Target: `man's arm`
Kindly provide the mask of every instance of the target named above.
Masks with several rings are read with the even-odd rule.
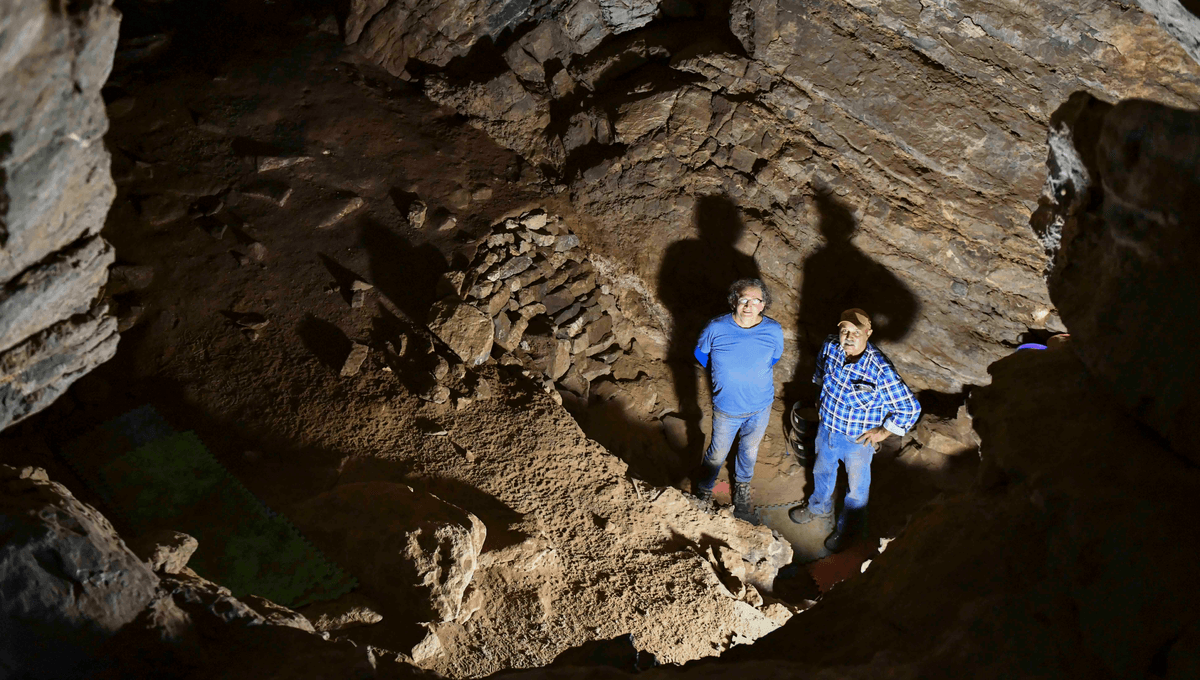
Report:
[[[698,339],[694,352],[695,357],[702,367],[708,367],[712,346],[713,324],[711,321],[703,330]]]
[[[889,364],[883,372],[885,379],[882,389],[885,398],[890,409],[883,421],[883,427],[895,435],[902,436],[916,424],[921,412],[920,404],[906,384],[899,377]]]
[[[777,325],[774,327],[773,338],[775,345],[770,365],[772,367],[781,359],[784,348],[784,340],[781,326]]]
[[[812,381],[815,384],[820,385],[822,384],[825,372],[825,365],[826,355],[829,348],[829,341],[827,340],[822,346],[817,358],[816,365]]]

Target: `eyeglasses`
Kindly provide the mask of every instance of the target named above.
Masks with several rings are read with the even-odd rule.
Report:
[[[763,305],[763,299],[753,298],[743,298],[738,299],[738,305],[743,306],[751,304],[758,305]]]

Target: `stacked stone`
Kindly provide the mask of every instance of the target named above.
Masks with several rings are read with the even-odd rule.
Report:
[[[526,367],[531,375],[541,375],[546,388],[557,386],[585,399],[592,381],[613,372],[613,365],[626,354],[632,342],[632,324],[623,318],[609,284],[596,270],[576,236],[557,218],[537,209],[498,224],[479,243],[470,269],[452,274],[450,281],[464,301],[493,319],[494,343]]]

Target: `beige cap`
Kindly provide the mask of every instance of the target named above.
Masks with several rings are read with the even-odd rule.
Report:
[[[864,310],[857,308],[852,308],[844,311],[841,315],[838,325],[847,324],[854,326],[863,332],[871,329],[871,321],[869,316]]]

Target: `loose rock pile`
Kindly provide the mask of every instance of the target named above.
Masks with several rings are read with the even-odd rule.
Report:
[[[432,310],[430,327],[468,364],[480,364],[495,352],[506,356],[500,362],[523,365],[527,376],[536,380],[560,403],[563,399],[586,400],[606,375],[623,382],[633,381],[647,372],[647,362],[637,347],[635,326],[621,310],[612,282],[594,265],[579,239],[559,217],[537,209],[499,223],[477,243],[468,269],[448,273],[443,280],[444,298]],[[658,393],[648,385],[626,386],[632,401],[642,413],[649,413],[658,401]],[[609,387],[601,390],[614,393],[619,388]]]

